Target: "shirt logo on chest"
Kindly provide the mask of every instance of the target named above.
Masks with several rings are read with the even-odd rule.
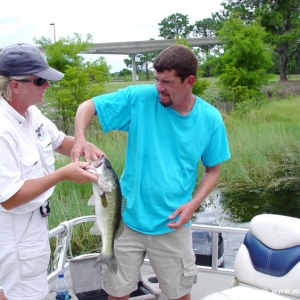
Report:
[[[41,141],[45,138],[46,134],[45,128],[43,126],[45,125],[41,124],[37,130],[35,130],[36,133],[39,140]]]

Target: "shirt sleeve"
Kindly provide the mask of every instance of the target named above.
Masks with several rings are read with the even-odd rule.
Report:
[[[21,174],[19,164],[19,160],[17,157],[17,153],[13,142],[6,141],[2,136],[0,139],[0,162],[1,160],[0,169],[0,173],[6,175],[1,177],[0,186],[0,203],[5,201],[15,194],[22,186],[25,181],[21,179]]]
[[[128,131],[130,122],[131,112],[130,94],[130,89],[121,89],[114,93],[107,94],[96,97],[92,99],[97,113],[98,118],[104,132],[108,132],[110,130],[117,130]]]
[[[216,120],[217,126],[212,132],[210,140],[207,146],[202,155],[201,159],[204,166],[207,166],[212,167],[221,163],[231,158],[229,147],[226,131],[224,123],[221,116]]]

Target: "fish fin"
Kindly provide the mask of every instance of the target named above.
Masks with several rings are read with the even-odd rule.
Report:
[[[95,198],[94,194],[93,194],[88,201],[88,205],[95,205]]]
[[[121,212],[121,215],[125,210],[127,205],[127,201],[126,197],[122,196]]]
[[[102,187],[98,182],[97,184],[98,192],[100,196],[102,196],[104,192]]]
[[[101,235],[101,232],[95,222],[94,224],[91,228],[89,232],[91,233],[89,234],[97,235]]]
[[[116,258],[114,254],[107,256],[109,255],[104,255],[101,253],[100,253],[95,263],[94,262],[94,267],[96,267],[100,265],[106,265],[109,271],[114,274],[117,274],[117,263]]]
[[[102,196],[101,194],[101,202],[103,207],[106,208],[107,208],[108,205],[106,195],[105,197],[105,192]]]
[[[115,238],[116,239],[120,237],[124,230],[124,224],[122,219],[121,218],[120,223],[118,229],[116,233]]]

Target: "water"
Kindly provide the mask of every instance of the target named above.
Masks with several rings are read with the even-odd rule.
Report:
[[[249,228],[249,223],[254,216],[261,214],[277,214],[300,218],[300,191],[299,180],[294,184],[290,184],[288,188],[274,189],[264,190],[266,189],[258,189],[238,194],[224,193],[217,189],[201,204],[201,210],[196,216],[194,221],[203,223],[214,224],[221,226],[244,228]],[[244,236],[237,234],[223,234],[224,244],[224,252],[225,268],[233,268],[236,254],[240,246],[243,242]]]
[[[231,218],[231,214],[229,209],[225,209],[222,202],[222,198],[223,196],[219,190],[214,190],[208,198],[203,202],[201,206],[201,210],[196,216],[194,222],[199,222],[209,224],[215,224],[221,226],[229,227],[248,228],[249,222],[244,223],[240,223],[232,222]],[[224,251],[224,259],[226,268],[233,269],[235,257],[238,250],[242,243],[243,243],[244,235],[236,234],[231,234],[223,233]]]
[[[300,218],[300,181],[298,180],[290,183],[289,186],[276,189],[276,187],[268,189],[259,188],[242,193],[236,193],[232,194],[228,192],[223,193],[221,201],[222,207],[230,211],[230,220],[233,222],[243,223],[250,222],[253,217],[260,214],[278,214],[298,218]]]

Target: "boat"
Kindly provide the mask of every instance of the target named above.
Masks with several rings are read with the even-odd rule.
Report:
[[[95,216],[84,216],[64,222],[49,232],[49,239],[54,238],[60,241],[55,251],[57,256],[55,269],[48,276],[49,289],[50,293],[46,299],[51,300],[55,299],[55,287],[57,279],[59,273],[64,273],[69,285],[72,299],[108,299],[101,287],[101,277],[99,268],[93,268],[94,261],[98,257],[98,253],[93,253],[81,255],[71,259],[67,259],[67,254],[71,238],[71,234],[74,227],[82,223],[95,221]],[[198,299],[217,289],[221,289],[229,286],[234,276],[234,271],[225,267],[223,262],[224,260],[220,252],[220,234],[225,234],[227,233],[245,235],[248,230],[243,228],[233,228],[193,223],[192,228],[192,233],[198,232],[203,233],[207,236],[212,237],[212,242],[211,246],[212,250],[210,257],[212,265],[207,267],[207,263],[202,261],[205,266],[198,266],[198,283],[193,287],[192,294],[192,299]],[[161,300],[166,299],[159,288],[159,284],[155,274],[152,269],[148,259],[146,257],[141,272],[141,279],[138,290],[134,292],[131,298],[140,297],[137,299],[157,299]],[[218,288],[211,289],[206,284],[204,290],[203,279],[207,280],[210,275],[223,276]],[[87,282],[89,286],[81,283]]]
[[[227,227],[193,223],[191,232],[209,232],[212,239],[211,266],[197,265],[198,270],[197,283],[192,287],[191,300],[252,299],[300,299],[300,220],[296,218],[269,214],[255,216],[251,221],[249,228]],[[91,253],[70,257],[70,242],[72,238],[72,232],[74,227],[86,222],[95,222],[95,216],[83,216],[62,223],[55,228],[49,231],[49,239],[56,239],[56,247],[52,264],[52,268],[48,276],[49,294],[44,300],[54,300],[56,283],[59,273],[64,273],[69,286],[69,294],[72,300],[83,299],[93,300],[97,299],[106,300],[108,295],[102,290],[100,268],[92,268],[99,253]],[[148,299],[167,300],[160,288],[155,274],[146,256],[143,264],[138,289],[130,295],[130,299],[137,300]],[[226,267],[226,248],[225,252],[225,263],[223,265],[224,257],[220,259],[220,236],[240,236],[241,244],[238,250],[234,267]],[[268,271],[273,269],[281,274],[264,274],[259,264],[264,264],[264,256],[268,257],[270,265],[267,266]],[[258,261],[252,264],[248,257],[252,250]],[[267,247],[258,238],[266,239],[265,243],[272,245]],[[272,260],[272,253],[278,257]]]

